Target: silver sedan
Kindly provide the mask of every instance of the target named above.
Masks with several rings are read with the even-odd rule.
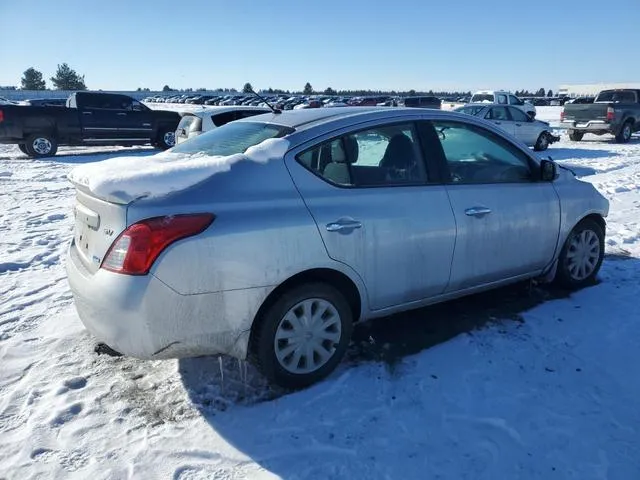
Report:
[[[547,149],[549,145],[560,140],[560,137],[553,135],[552,130],[549,123],[535,119],[527,115],[519,108],[507,105],[497,104],[476,103],[467,105],[455,109],[456,112],[465,113],[483,118],[493,123],[503,130],[512,135],[522,142],[538,151],[543,151]]]
[[[491,123],[473,116],[427,109],[346,107],[271,113],[233,122],[173,148],[161,167],[170,166],[171,157],[189,167],[189,162],[211,161],[210,174],[165,195],[122,196],[131,188],[137,164],[129,161],[109,184],[114,194],[93,187],[97,178],[77,182],[76,231],[68,253],[68,277],[81,321],[96,337],[121,353],[150,360],[222,353],[254,362],[271,382],[294,389],[308,385],[332,373],[348,347],[353,323],[459,297],[525,279],[538,278],[576,288],[592,283],[602,263],[608,202],[592,187],[550,161],[538,159],[531,151]],[[171,174],[176,183],[181,173],[175,168]],[[163,172],[153,172],[156,182]]]

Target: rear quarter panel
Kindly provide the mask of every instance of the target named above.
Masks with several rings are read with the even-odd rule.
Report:
[[[340,271],[350,277],[363,293],[364,288],[357,275],[346,266],[329,259],[316,226],[292,181],[282,160],[272,160],[265,165],[245,160],[234,164],[229,172],[217,174],[189,190],[160,199],[139,201],[130,207],[127,220],[130,224],[145,218],[161,215],[185,213],[209,212],[217,216],[212,225],[200,235],[177,242],[162,253],[150,272],[180,294],[195,294],[263,287],[275,287],[296,274],[314,268],[329,268]]]

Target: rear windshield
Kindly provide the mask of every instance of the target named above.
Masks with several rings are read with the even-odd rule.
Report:
[[[197,123],[200,119],[197,117],[193,115],[186,115],[184,116],[183,116],[178,125],[178,129],[188,129],[193,125],[191,124]]]
[[[224,156],[244,153],[250,147],[258,144],[267,139],[283,137],[293,132],[293,128],[271,124],[248,122],[231,122],[219,128],[209,131],[175,147],[171,151],[177,153],[193,154],[202,152],[214,156]]]
[[[628,91],[602,91],[597,97],[595,101],[598,102],[626,103],[636,103],[636,96],[634,92]]]
[[[474,94],[471,99],[471,103],[489,102],[492,103],[494,102],[494,95],[492,94]]]

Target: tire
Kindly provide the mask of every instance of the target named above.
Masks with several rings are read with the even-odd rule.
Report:
[[[29,155],[28,154],[25,144],[19,144],[17,145],[19,149],[22,153]]]
[[[352,312],[346,299],[340,292],[330,285],[322,283],[309,283],[292,289],[281,295],[255,323],[250,344],[250,359],[266,378],[271,383],[287,389],[300,389],[315,383],[329,375],[338,365],[345,353],[349,344],[353,328]],[[315,320],[323,323],[317,324],[324,336],[314,336],[312,331],[307,330],[305,316],[315,308],[324,312]],[[294,339],[297,332],[302,345],[296,348]],[[309,351],[312,362],[318,362],[315,368],[309,369]],[[320,351],[330,355],[325,358],[320,355]],[[313,344],[314,337],[318,343]],[[334,337],[334,342],[329,336]]]
[[[627,120],[623,125],[619,132],[615,137],[616,143],[628,143],[631,139],[633,132],[633,120]]]
[[[589,219],[584,219],[570,233],[561,251],[558,261],[555,283],[563,287],[571,289],[579,289],[593,284],[603,261],[605,245],[604,246],[605,234],[602,228],[596,221]],[[580,265],[585,265],[588,269],[582,270]],[[583,252],[585,256],[581,258],[581,247]],[[591,258],[591,262],[585,260]]]
[[[166,150],[175,146],[175,131],[170,129],[165,129],[160,130],[154,146],[162,150]]]
[[[25,143],[25,148],[26,152],[30,157],[39,158],[51,156],[56,154],[58,146],[56,138],[52,135],[48,134],[35,134],[28,137]]]
[[[549,145],[549,136],[548,132],[544,131],[539,136],[534,146],[534,150],[537,151],[543,151],[547,149]]]
[[[569,137],[571,141],[575,141],[578,142],[582,140],[584,135],[584,133],[583,132],[571,131],[570,129],[569,133]]]

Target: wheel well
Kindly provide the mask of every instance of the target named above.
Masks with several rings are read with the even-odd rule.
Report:
[[[331,269],[322,268],[309,270],[296,274],[288,279],[271,292],[263,303],[255,316],[251,331],[250,346],[257,326],[268,310],[286,291],[304,284],[317,282],[326,283],[338,289],[345,297],[351,309],[353,321],[355,322],[360,318],[362,305],[359,291],[356,285],[349,277],[342,273]]]
[[[592,213],[581,219],[578,223],[578,224],[585,220],[591,220],[597,223],[601,228],[604,234],[606,231],[606,223],[604,219],[601,215],[594,213]]]

